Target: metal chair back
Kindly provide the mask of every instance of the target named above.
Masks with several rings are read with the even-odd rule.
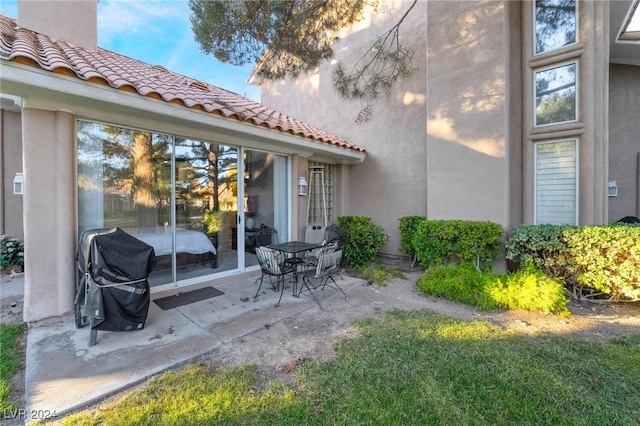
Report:
[[[322,291],[327,286],[337,289],[347,298],[347,296],[343,289],[338,285],[334,278],[335,275],[339,275],[341,264],[343,251],[342,251],[328,245],[319,250],[317,264],[314,269],[309,271],[304,274],[300,292],[304,290],[308,291],[321,308],[322,307],[319,301],[312,292],[320,286]]]
[[[268,277],[273,290],[276,291],[280,288],[280,298],[275,306],[279,305],[284,291],[285,281],[285,277],[288,273],[294,275],[296,272],[296,266],[288,265],[284,262],[285,257],[282,252],[265,247],[256,247],[256,254],[262,273],[259,279],[260,283],[256,292],[254,299],[259,295],[265,277]]]

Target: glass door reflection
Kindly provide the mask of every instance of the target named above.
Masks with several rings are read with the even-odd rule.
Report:
[[[287,156],[251,150],[244,150],[244,227],[239,235],[244,234],[245,266],[258,265],[255,253],[255,247],[273,242],[288,241],[288,214],[287,191],[288,174],[287,169]]]
[[[175,231],[176,281],[193,280],[206,275],[239,268],[237,252],[232,249],[232,227],[236,221],[238,204],[237,183],[238,173],[237,148],[197,140],[176,138],[175,147]]]

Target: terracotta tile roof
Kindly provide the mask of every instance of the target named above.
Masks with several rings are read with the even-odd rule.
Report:
[[[100,48],[93,51],[19,27],[15,19],[0,14],[0,58],[87,81],[91,83],[104,85],[125,91],[225,117],[355,151],[365,152],[364,148],[351,144],[346,141],[293,118],[229,91],[170,71],[160,65],[152,65]]]

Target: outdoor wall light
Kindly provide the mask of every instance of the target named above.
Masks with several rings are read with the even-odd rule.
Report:
[[[611,197],[617,197],[618,193],[618,188],[617,181],[615,180],[611,180],[609,181],[608,182],[608,196]]]
[[[13,180],[13,194],[20,195],[24,194],[24,178],[23,173],[16,173],[16,174]]]
[[[307,196],[308,194],[308,185],[307,180],[305,176],[300,176],[298,179],[298,195],[301,196]]]

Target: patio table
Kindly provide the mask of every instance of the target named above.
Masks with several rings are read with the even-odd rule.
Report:
[[[284,261],[294,264],[302,263],[302,260],[297,257],[299,253],[313,250],[322,247],[322,244],[304,242],[302,241],[290,241],[288,242],[268,245],[265,247],[272,249],[288,254],[292,255],[292,257]],[[293,296],[299,296],[296,294],[298,279],[297,268],[296,268],[293,292]]]

